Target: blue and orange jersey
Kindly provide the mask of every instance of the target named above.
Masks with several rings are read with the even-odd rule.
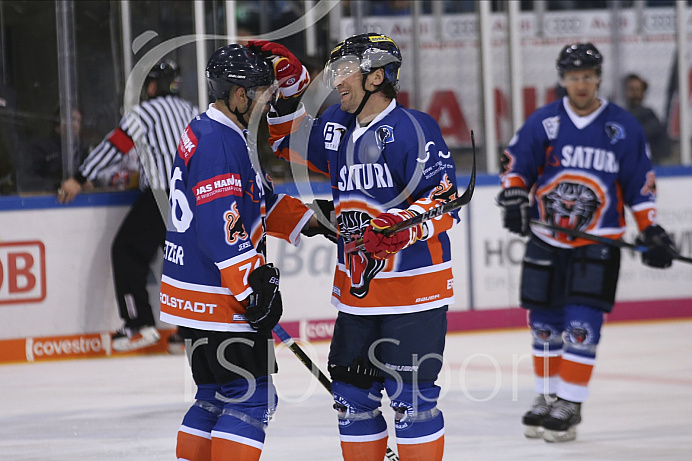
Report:
[[[339,227],[337,264],[331,301],[342,311],[358,315],[385,314],[422,311],[453,303],[453,296],[450,242],[447,232],[458,220],[458,213],[446,214],[424,224],[424,237],[387,260],[376,260],[363,251],[346,254],[343,245],[360,237],[373,217],[393,209],[421,213],[455,198],[457,194],[455,165],[436,122],[428,114],[404,108],[393,99],[388,107],[366,126],[360,126],[355,116],[341,110],[339,105],[330,106],[318,119],[308,116],[302,106],[295,114],[269,118],[270,143],[276,155],[289,161],[301,163],[329,178]]]
[[[313,212],[297,199],[274,193],[270,179],[253,167],[244,133],[221,112],[211,105],[208,110],[191,121],[181,137],[171,176],[168,220],[160,298],[162,320],[171,324],[205,330],[228,331],[252,331],[244,316],[248,296],[251,292],[248,282],[249,273],[266,261],[266,233],[298,244],[301,230]]]
[[[635,118],[622,108],[601,98],[600,108],[585,117],[572,112],[566,97],[539,109],[530,116],[505,149],[503,160],[503,171],[500,176],[503,188],[521,187],[532,192],[532,218],[563,227],[571,228],[614,239],[620,238],[626,232],[625,207],[630,207],[640,231],[656,221],[655,198],[656,194],[655,179],[644,131]],[[570,237],[541,228],[533,228],[532,232],[551,245],[566,248],[581,246],[594,243],[584,239]]]

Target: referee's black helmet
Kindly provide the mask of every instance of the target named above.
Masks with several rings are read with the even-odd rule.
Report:
[[[173,94],[178,94],[178,90],[180,77],[180,71],[176,62],[171,59],[163,59],[154,66],[147,75],[145,82],[153,80],[157,82],[157,96]]]

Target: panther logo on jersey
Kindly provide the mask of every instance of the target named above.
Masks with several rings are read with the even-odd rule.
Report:
[[[613,144],[620,140],[624,140],[626,136],[624,127],[618,123],[612,122],[606,122],[605,129],[606,133],[610,139],[610,143]]]
[[[237,204],[233,202],[232,208],[224,213],[224,218],[226,222],[225,226],[226,230],[226,242],[230,245],[236,244],[240,240],[244,240],[248,238],[248,235],[244,228],[237,208]]]
[[[370,255],[361,250],[356,252],[348,254],[347,266],[350,273],[351,283],[350,293],[357,298],[364,298],[369,293],[369,285],[371,281],[385,266],[386,261],[373,259]],[[341,214],[338,220],[340,231],[346,243],[356,240],[361,237],[370,222],[372,218],[369,214],[362,212],[349,211]]]
[[[597,195],[590,187],[584,184],[572,182],[560,182],[553,190],[541,196],[545,217],[547,222],[554,223],[562,227],[573,229],[583,230],[592,222],[595,212],[602,204]],[[574,237],[569,237],[568,240],[574,240]]]

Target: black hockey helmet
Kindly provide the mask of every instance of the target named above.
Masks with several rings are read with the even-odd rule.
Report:
[[[225,100],[228,98],[231,87],[235,85],[244,87],[249,98],[255,99],[255,88],[272,85],[274,81],[274,73],[272,64],[268,62],[260,55],[239,44],[229,44],[221,47],[214,52],[208,62],[206,69],[206,75],[209,94],[212,98]]]
[[[384,68],[385,79],[395,86],[398,82],[402,58],[400,50],[395,41],[384,35],[371,32],[352,36],[339,43],[330,53],[330,57],[325,66],[324,79],[326,85],[330,88],[334,87],[345,78],[359,70],[366,75],[378,68]]]
[[[603,57],[595,46],[590,43],[578,43],[576,44],[568,45],[563,48],[557,60],[556,65],[560,77],[563,77],[566,71],[586,69],[596,69],[597,75],[601,76],[601,66],[603,61]]]
[[[157,96],[173,94],[177,94],[180,80],[180,71],[176,62],[171,59],[163,59],[156,64],[149,72],[146,77],[145,84],[152,80],[156,81],[157,85]]]

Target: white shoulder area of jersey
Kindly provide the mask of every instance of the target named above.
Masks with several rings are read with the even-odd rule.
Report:
[[[560,120],[560,116],[553,116],[542,120],[542,124],[547,136],[549,140],[553,140],[556,138],[559,128]]]

